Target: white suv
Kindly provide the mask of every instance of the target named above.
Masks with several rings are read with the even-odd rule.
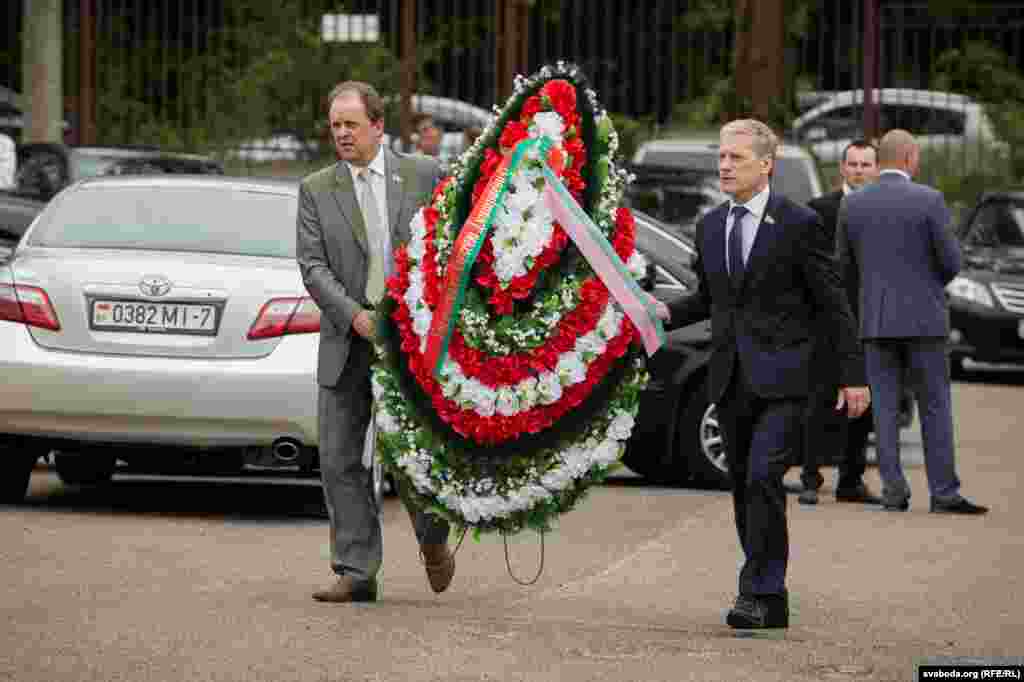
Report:
[[[677,138],[654,140],[641,144],[633,156],[633,164],[669,168],[685,169],[717,175],[719,138],[715,136],[689,136]],[[815,161],[806,151],[796,145],[780,144],[776,154],[775,167],[771,183],[772,189],[798,203],[804,204],[823,193],[821,181]]]
[[[907,130],[915,135],[922,149],[957,154],[957,160],[982,159],[992,147],[1005,148],[1005,144],[997,139],[990,121],[981,104],[965,96],[944,92],[912,89],[887,88],[874,91],[879,105],[880,131],[899,128]],[[798,117],[791,126],[792,135],[798,143],[810,148],[820,162],[837,165],[845,148],[851,141],[863,137],[863,109],[864,91],[860,89],[834,93],[830,98]]]

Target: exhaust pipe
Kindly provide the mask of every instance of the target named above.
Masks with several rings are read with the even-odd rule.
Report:
[[[290,438],[278,438],[272,445],[272,451],[275,458],[278,462],[290,463],[295,461],[299,456],[301,452],[301,443],[294,439]]]

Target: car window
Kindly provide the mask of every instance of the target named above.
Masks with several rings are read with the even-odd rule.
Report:
[[[676,167],[718,174],[718,167],[717,148],[709,147],[708,151],[690,151],[646,149],[641,160],[644,165]]]
[[[821,127],[826,130],[828,139],[840,139],[860,137],[862,128],[863,118],[862,106],[843,106],[832,110],[808,122],[804,127],[804,131],[814,127]]]
[[[965,113],[947,109],[918,105],[886,105],[885,109],[892,127],[905,129],[915,134],[922,135],[963,135],[965,127]]]
[[[278,193],[233,190],[223,187],[182,187],[123,186],[119,187],[87,187],[64,196],[44,214],[38,226],[30,233],[29,244],[37,246],[77,248],[99,248],[216,253],[294,258],[297,204],[295,196]]]
[[[968,229],[967,245],[993,248],[1003,246],[1024,246],[1024,202],[1014,202],[1003,200],[993,200],[985,203],[978,209]]]

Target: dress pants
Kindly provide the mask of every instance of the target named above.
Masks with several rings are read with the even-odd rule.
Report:
[[[883,483],[883,497],[889,502],[898,502],[910,498],[910,489],[901,464],[899,446],[899,403],[907,378],[919,409],[926,472],[930,494],[933,500],[951,502],[958,500],[960,484],[955,467],[955,452],[949,370],[945,339],[925,337],[898,339],[865,339],[865,356],[872,397],[879,470]]]
[[[719,403],[720,415],[733,483],[733,498],[736,527],[745,559],[739,575],[739,593],[749,595],[780,595],[784,593],[789,550],[786,510],[787,502],[783,479],[789,462],[798,455],[802,446],[805,399],[764,399],[753,393],[738,360],[730,383]]]
[[[805,440],[801,481],[804,489],[819,489],[825,481],[819,470],[827,454],[834,452],[840,453],[836,489],[851,489],[863,483],[863,476],[866,470],[866,454],[868,439],[872,426],[871,409],[857,419],[850,419],[843,413],[835,410],[838,388],[829,386],[827,391],[821,391],[809,399],[805,427]]]
[[[373,346],[359,337],[353,339],[348,360],[336,388],[320,386],[318,412],[320,441],[319,445],[321,476],[330,523],[331,539],[331,563],[334,573],[351,575],[359,581],[374,579],[382,564],[382,539],[381,526],[372,490],[372,474],[362,464],[365,434],[369,422],[372,399],[370,368],[374,358]],[[419,544],[442,544],[448,540],[449,524],[438,517],[418,510],[406,503]],[[406,490],[399,489],[399,494],[407,501]]]

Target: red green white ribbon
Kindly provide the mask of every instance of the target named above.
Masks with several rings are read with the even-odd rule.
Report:
[[[531,138],[519,142],[511,155],[506,156],[490,179],[455,241],[451,255],[446,267],[442,298],[433,315],[428,333],[425,360],[435,377],[439,376],[458,317],[459,311],[464,303],[472,269],[493,224],[496,212],[521,162],[531,148],[539,145],[541,158],[545,157],[552,142],[546,138]]]
[[[665,342],[665,330],[655,311],[606,238],[549,167],[544,166],[545,184],[544,199],[553,216],[579,249],[592,268],[638,330],[648,356],[653,355]]]

